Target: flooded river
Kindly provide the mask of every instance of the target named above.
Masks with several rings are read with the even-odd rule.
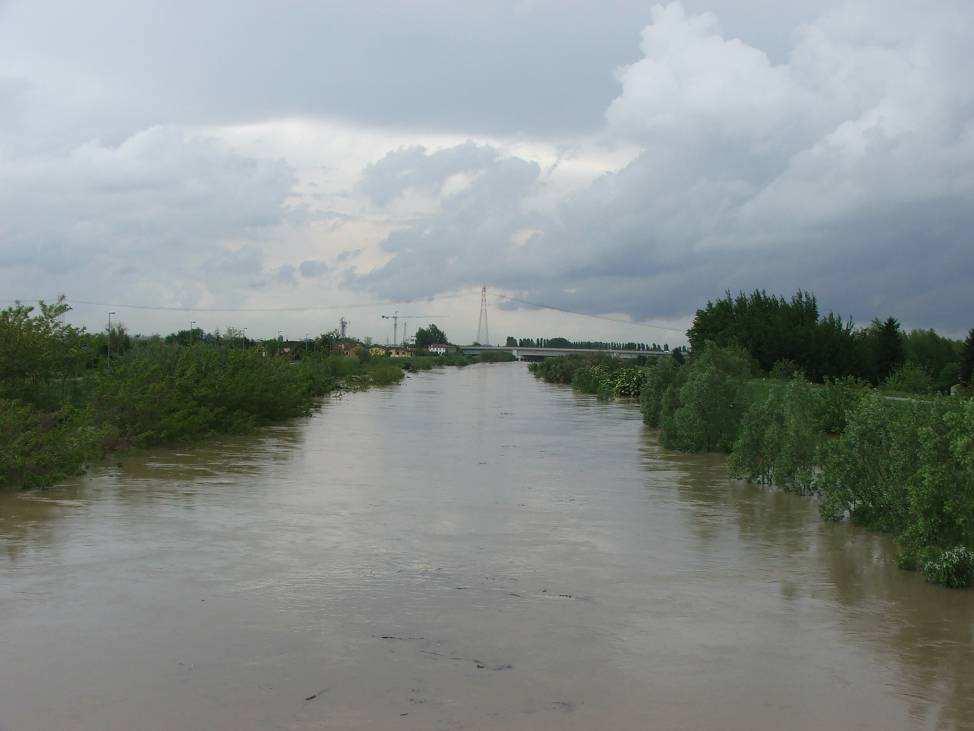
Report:
[[[643,427],[634,405],[609,404],[537,381],[519,363],[444,369],[411,377],[401,386],[328,399],[316,415],[245,438],[219,439],[198,448],[144,452],[56,490],[0,495],[0,729],[819,729],[974,728],[974,593],[939,589],[895,568],[887,540],[846,526],[823,524],[810,500],[729,481],[722,458],[668,454]]]

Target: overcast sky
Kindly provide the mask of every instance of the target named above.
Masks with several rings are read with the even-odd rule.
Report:
[[[728,289],[761,288],[788,295],[799,287],[817,292],[821,306],[862,321],[893,314],[910,327],[932,327],[957,335],[974,325],[974,10],[969,0],[687,0],[658,4],[628,0],[341,1],[279,0],[0,0],[0,300],[54,296],[113,305],[132,331],[167,331],[195,320],[207,329],[236,325],[255,335],[319,333],[347,315],[354,335],[386,338],[385,312],[432,315],[455,342],[475,335],[481,283],[491,288],[491,337],[554,335],[677,343],[682,330],[697,307]],[[645,324],[627,325],[514,306],[496,294]],[[133,309],[124,306],[246,310],[334,306],[309,312],[191,312]],[[78,303],[73,320],[103,328],[107,306]]]

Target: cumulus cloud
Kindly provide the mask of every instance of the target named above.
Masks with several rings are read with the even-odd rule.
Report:
[[[175,127],[155,127],[135,134],[114,147],[93,140],[63,152],[8,159],[0,173],[0,272],[9,291],[26,288],[48,291],[52,281],[67,291],[97,292],[110,282],[114,291],[151,287],[161,292],[174,279],[183,280],[182,294],[206,292],[209,280],[224,286],[229,282],[248,284],[258,281],[264,270],[265,248],[294,212],[287,201],[295,180],[289,166],[281,161],[256,159],[235,153],[214,140],[195,136]]]
[[[318,260],[304,260],[299,266],[299,270],[302,277],[311,279],[320,277],[328,272],[329,268],[325,262]]]
[[[448,180],[455,175],[476,173],[489,166],[498,158],[498,151],[491,146],[468,143],[430,153],[422,146],[403,148],[389,153],[365,169],[359,189],[379,205],[386,205],[406,191],[415,190],[436,194],[440,194]]]
[[[618,71],[621,92],[606,110],[606,137],[639,145],[642,151],[631,163],[572,196],[553,215],[530,216],[523,202],[543,183],[530,175],[514,187],[502,177],[480,177],[477,198],[504,200],[504,205],[457,210],[448,198],[441,212],[389,235],[384,245],[393,259],[364,278],[376,290],[392,296],[447,291],[483,280],[559,306],[645,317],[685,314],[727,288],[762,287],[785,292],[801,286],[817,290],[825,304],[861,318],[890,313],[913,323],[963,329],[974,306],[974,289],[964,287],[974,274],[974,251],[969,239],[974,211],[974,92],[966,78],[974,47],[974,12],[964,3],[947,1],[933,6],[902,2],[849,2],[797,30],[794,47],[781,64],[741,40],[725,36],[715,14],[690,14],[680,2],[656,7],[641,40],[642,58]],[[539,230],[522,247],[510,243],[514,227],[531,225]],[[428,157],[412,161],[430,170],[411,174],[435,176],[435,163]]]
[[[381,244],[383,250],[393,256],[389,262],[362,276],[353,276],[350,282],[373,289],[384,297],[407,299],[426,296],[460,287],[512,276],[511,267],[516,265],[510,255],[516,247],[514,240],[518,231],[537,222],[537,216],[524,209],[523,202],[537,183],[541,170],[539,164],[514,157],[502,157],[497,150],[463,145],[438,153],[415,150],[409,152],[405,180],[420,180],[438,187],[458,166],[457,161],[462,161],[463,171],[472,175],[468,185],[443,197],[437,214],[392,232]],[[393,152],[366,172],[366,178],[376,170],[394,169],[404,162],[402,152]]]

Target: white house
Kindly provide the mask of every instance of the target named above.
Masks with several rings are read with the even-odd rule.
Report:
[[[432,354],[437,355],[444,355],[449,351],[449,346],[445,344],[433,344],[428,347],[428,351]]]

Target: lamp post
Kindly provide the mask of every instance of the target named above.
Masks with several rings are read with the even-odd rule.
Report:
[[[114,314],[115,316],[117,312],[111,311],[108,314],[108,327],[107,348],[108,370],[111,371],[111,342],[112,326],[111,319]]]

